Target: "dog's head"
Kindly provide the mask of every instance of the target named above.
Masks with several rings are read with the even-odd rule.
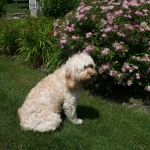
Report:
[[[89,84],[96,80],[97,75],[98,75],[95,69],[95,64],[92,58],[88,54],[80,53],[82,54],[77,54],[70,58],[69,59],[66,63],[65,65],[66,69],[65,77],[66,79],[66,85],[69,90],[73,90],[80,84]]]

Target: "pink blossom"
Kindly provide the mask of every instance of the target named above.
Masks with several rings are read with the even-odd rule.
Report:
[[[94,84],[96,85],[94,86],[98,88],[100,86],[98,84]]]
[[[107,7],[109,8],[107,9],[111,10],[115,7],[112,5],[111,5]]]
[[[120,27],[118,25],[114,25],[114,29],[118,29]]]
[[[107,23],[107,21],[103,19],[101,19],[100,22],[100,27],[102,27],[106,25]]]
[[[101,75],[104,71],[101,66],[99,69],[99,72]]]
[[[129,68],[129,71],[130,73],[133,72],[134,69],[133,68]]]
[[[79,39],[79,36],[73,36],[71,37],[74,41],[75,40]]]
[[[88,38],[92,36],[93,34],[91,32],[87,32],[89,33],[86,33],[86,38]]]
[[[92,7],[92,6],[88,6],[84,8],[87,12],[88,11],[93,8]]]
[[[142,83],[141,82],[138,83],[141,87]]]
[[[55,30],[54,32],[54,36],[57,36],[57,32]]]
[[[120,74],[117,75],[119,79],[120,78],[122,77],[122,76],[121,72]]]
[[[64,29],[64,31],[69,31],[70,27],[66,26]]]
[[[101,54],[105,56],[108,55],[108,52],[111,50],[109,48],[105,48],[101,53],[103,53]]]
[[[67,26],[71,23],[69,22],[71,21],[67,20],[65,21]]]
[[[69,32],[73,32],[74,30],[74,28],[70,27],[69,30]]]
[[[126,62],[125,61],[124,65],[126,69],[130,69],[130,67],[128,63]]]
[[[94,50],[96,48],[93,46],[88,46],[82,51],[85,53],[89,53],[89,52]]]
[[[56,27],[58,26],[58,22],[54,22],[53,24],[55,28]]]
[[[104,38],[107,37],[107,34],[102,34],[103,39]]]
[[[141,16],[143,15],[143,13],[139,11],[136,11],[135,14]]]
[[[150,31],[150,29],[146,22],[142,22],[140,25],[140,31],[145,31],[146,30]]]
[[[72,15],[72,12],[70,12],[65,16],[68,17]]]
[[[122,7],[128,9],[129,7],[128,6],[128,2],[125,0],[124,1],[122,5]]]
[[[136,57],[136,60],[139,61],[142,59],[140,57]]]
[[[145,89],[146,91],[150,91],[150,86],[147,86]]]
[[[139,5],[137,2],[137,0],[133,0],[129,2],[129,5],[133,7],[138,7]]]
[[[145,0],[140,0],[141,5],[142,4],[145,3]]]
[[[127,83],[128,86],[131,86],[133,84],[131,80],[128,80]]]
[[[150,11],[146,9],[143,9],[142,12],[147,13]]]
[[[110,64],[108,63],[106,63],[102,65],[102,69],[104,70],[108,70],[110,66]]]
[[[76,14],[76,17],[78,20],[79,21],[85,17],[85,15],[84,14],[78,15],[80,14]]]
[[[118,16],[122,15],[123,11],[121,10],[114,12],[114,16]]]
[[[109,12],[107,13],[107,17],[109,24],[112,24],[113,22],[114,17],[115,18],[113,14]]]
[[[121,31],[117,32],[117,36],[118,35],[122,37],[126,37],[126,34]]]
[[[127,69],[131,69],[131,68],[128,63],[129,62],[125,62],[122,67],[122,69],[121,67],[122,72],[126,72]]]
[[[137,70],[138,68],[138,66],[133,66],[133,69]]]
[[[121,68],[122,72],[125,72],[127,70],[125,68]]]
[[[106,33],[111,31],[113,29],[110,27],[106,27],[108,28],[104,29],[104,33],[105,31]]]
[[[113,46],[115,49],[117,51],[123,48],[121,44],[117,42],[115,42]]]
[[[118,72],[114,70],[110,70],[109,75],[111,76],[115,76],[117,73]]]
[[[84,13],[86,10],[84,8],[80,10],[80,13]]]
[[[125,28],[130,30],[134,30],[134,27],[132,25],[128,24],[124,24],[124,26]]]
[[[124,17],[128,18],[132,18],[132,16],[128,14],[129,15],[124,15]]]
[[[60,44],[66,44],[67,40],[63,39],[60,41]]]
[[[140,74],[138,73],[136,73],[136,79],[140,79]]]

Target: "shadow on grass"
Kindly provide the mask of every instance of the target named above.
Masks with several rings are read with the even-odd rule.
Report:
[[[113,85],[113,89],[112,91],[104,90],[95,91],[90,92],[91,94],[97,97],[98,96],[99,98],[99,96],[103,98],[104,99],[105,99],[119,103],[129,102],[131,100],[129,99],[140,100],[146,105],[150,105],[150,96],[149,92],[142,90],[144,89],[138,90],[137,91],[132,87],[127,87],[119,86],[115,85],[114,87]]]
[[[98,111],[91,107],[83,106],[78,106],[76,111],[77,113],[78,118],[85,119],[85,118],[90,119],[100,118],[98,117],[100,116]],[[66,114],[65,116],[64,111],[61,112],[61,117],[64,119],[66,119]]]
[[[78,106],[77,109],[77,114],[79,118],[83,119],[87,118],[88,119],[92,119],[99,118],[99,112],[93,108],[92,107],[82,106]]]

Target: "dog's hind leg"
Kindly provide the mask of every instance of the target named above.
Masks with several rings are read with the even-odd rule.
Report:
[[[55,128],[58,128],[62,120],[60,116],[60,114],[54,113],[51,114],[45,118],[42,119],[44,120],[40,120],[40,121],[36,128],[32,130],[43,132],[45,132],[51,130],[53,131],[57,129]]]

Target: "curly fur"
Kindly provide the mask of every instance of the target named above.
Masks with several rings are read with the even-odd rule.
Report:
[[[63,108],[68,120],[75,124],[81,124],[82,120],[78,118],[76,113],[77,99],[79,98],[80,94],[83,90],[83,84],[88,83],[90,83],[96,79],[97,73],[94,68],[95,68],[95,65],[93,59],[87,54],[80,53],[82,54],[77,54],[70,58],[69,58],[67,62],[53,73],[44,78],[43,80],[38,83],[35,87],[31,89],[30,93],[27,95],[26,99],[21,108],[18,109],[18,115],[20,119],[20,124],[23,129],[27,130],[31,130],[43,132],[51,130],[55,130],[60,124],[62,120],[61,117],[60,113]]]

